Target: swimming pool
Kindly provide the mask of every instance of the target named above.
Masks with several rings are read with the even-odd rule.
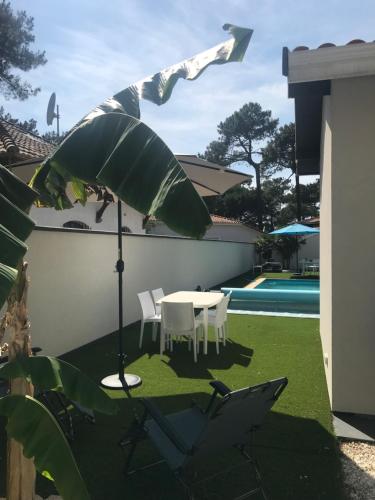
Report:
[[[265,279],[253,288],[221,288],[224,293],[232,291],[229,309],[234,310],[275,313],[308,314],[319,314],[319,303],[320,297],[319,280],[314,280],[272,279]]]

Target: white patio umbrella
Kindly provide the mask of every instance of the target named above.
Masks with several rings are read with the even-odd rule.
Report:
[[[200,158],[195,155],[176,154],[175,156],[183,168],[186,174],[192,182],[197,191],[202,197],[207,196],[214,196],[225,193],[229,189],[234,186],[249,181],[251,177],[235,170],[227,168]]]
[[[219,165],[200,158],[194,155],[175,154],[176,157],[179,162],[200,196],[216,196],[224,193],[233,186],[249,181],[251,177],[242,173]],[[117,209],[118,259],[116,263],[116,268],[118,275],[119,315],[119,330],[121,333],[123,326],[123,276],[124,268],[122,238],[122,202],[112,193],[114,201],[117,203]],[[33,172],[32,166],[36,166],[44,159],[39,159],[20,162],[12,165],[16,172],[20,174],[28,182]],[[113,389],[123,389],[122,381],[117,373],[106,377],[100,382],[103,386]],[[125,378],[126,387],[131,388],[139,386],[142,382],[141,378],[138,375],[126,373]],[[122,338],[120,334],[120,363],[124,364],[124,354],[122,346]],[[96,194],[89,196],[88,201],[95,201]]]

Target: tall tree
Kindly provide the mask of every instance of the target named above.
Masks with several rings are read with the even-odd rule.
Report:
[[[15,73],[15,70],[28,71],[46,63],[45,52],[32,51],[29,46],[35,41],[35,37],[33,33],[34,25],[34,20],[24,11],[13,12],[10,2],[2,0],[0,4],[0,92],[7,98],[13,98],[24,100],[31,96],[37,95],[41,88],[33,88],[31,84],[22,80],[20,76]]]
[[[205,152],[204,157],[207,159],[227,166],[237,162],[241,162],[254,169],[256,182],[256,218],[258,229],[263,230],[263,206],[261,182],[263,177],[270,173],[270,167],[263,159],[263,142],[273,137],[278,124],[278,120],[272,118],[271,111],[262,109],[258,103],[251,102],[246,104],[239,110],[235,112],[218,125],[219,139],[210,143]],[[276,171],[275,167],[271,167]]]
[[[305,185],[303,184],[299,184],[299,189],[301,209],[301,213],[303,214],[303,218],[318,216],[319,214],[320,191],[319,186],[320,184],[318,179],[317,181]],[[290,223],[297,218],[296,194],[297,186],[294,186],[286,196],[284,200],[285,204],[278,215],[277,222],[277,226],[282,226]]]
[[[268,144],[264,150],[264,159],[269,164],[282,169],[290,169],[295,176],[295,189],[296,217],[299,222],[302,218],[301,196],[299,179],[298,166],[296,160],[295,135],[295,124],[291,122],[279,128],[272,139]]]
[[[257,224],[255,219],[254,221],[254,214],[256,211],[256,201],[255,190],[251,188],[249,184],[235,186],[223,194],[218,196],[210,197],[205,197],[204,200],[210,213],[238,220],[245,223]]]
[[[52,144],[57,145],[61,143],[67,135],[69,133],[66,131],[60,132],[59,136],[55,131],[49,131],[42,134],[41,137],[48,142]]]
[[[283,177],[271,178],[263,181],[262,192],[264,207],[264,228],[266,232],[271,232],[279,226],[279,216],[282,211],[286,201],[290,195],[290,180]]]

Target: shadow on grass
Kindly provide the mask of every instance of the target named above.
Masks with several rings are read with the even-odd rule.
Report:
[[[256,433],[255,446],[255,454],[259,462],[265,488],[271,500],[294,500],[342,499],[340,465],[335,439],[315,420],[271,412],[260,430]],[[73,444],[73,450],[93,500],[121,500],[125,498],[141,500],[175,500],[184,498],[180,485],[166,465],[162,464],[156,467],[125,478],[123,472],[126,455],[120,448],[117,443],[132,422],[134,407],[140,415],[142,410],[136,398],[118,400],[120,407],[120,413],[114,417],[98,415],[97,422],[94,426],[79,422],[76,426],[76,438]],[[197,499],[230,499],[253,486],[248,467],[240,467],[231,474],[220,477]],[[152,398],[162,412],[166,414],[188,408],[192,399],[204,407],[207,403],[209,396],[208,391]],[[207,459],[199,473],[201,477],[222,470],[229,465],[242,464],[241,458],[237,451],[226,450],[221,453]],[[144,441],[138,446],[133,463],[134,467],[140,467],[159,459],[159,455],[150,442]],[[52,492],[51,485],[44,482],[39,484],[39,493],[45,495]]]
[[[188,351],[188,341],[174,342],[173,352],[167,351],[160,358],[160,350],[159,335],[154,343],[151,338],[151,325],[146,323],[142,348],[138,348],[140,321],[123,329],[123,339],[126,356],[126,368],[146,356],[168,366],[179,377],[197,379],[212,379],[213,377],[209,370],[220,369],[224,370],[232,368],[235,364],[246,368],[251,363],[251,359],[254,354],[254,350],[228,338],[225,347],[220,344],[220,354],[216,355],[216,346],[214,341],[208,341],[208,355],[203,354],[201,348],[197,363],[194,362],[193,353]],[[118,335],[116,331],[63,356],[68,362],[78,366],[94,379],[98,381],[117,370],[118,356]],[[212,338],[212,331],[209,331],[209,338]],[[95,364],[91,361],[95,359]]]
[[[215,342],[209,342],[207,355],[200,352],[197,363],[194,363],[193,356],[186,356],[187,343],[185,342],[175,344],[172,352],[166,352],[165,354],[170,360],[163,360],[175,373],[179,377],[185,378],[212,379],[214,378],[209,370],[226,370],[231,368],[235,364],[243,367],[247,367],[251,364],[251,359],[254,353],[253,349],[244,346],[228,338],[225,348],[220,345],[220,352],[218,356],[216,352]]]

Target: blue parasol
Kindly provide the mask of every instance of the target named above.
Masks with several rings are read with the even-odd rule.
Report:
[[[312,234],[316,234],[320,232],[319,229],[310,227],[299,223],[296,223],[291,225],[275,230],[269,233],[270,235],[289,236],[294,236],[297,238],[300,236],[306,236]],[[297,247],[296,255],[297,265],[297,273],[298,271],[298,245]]]

